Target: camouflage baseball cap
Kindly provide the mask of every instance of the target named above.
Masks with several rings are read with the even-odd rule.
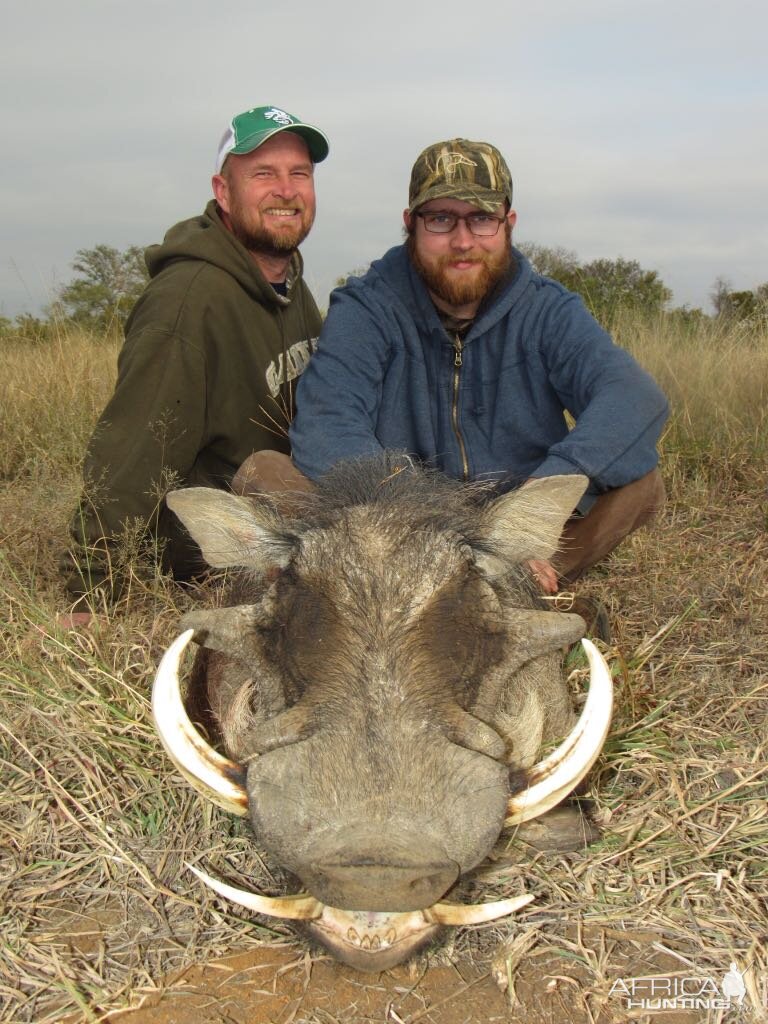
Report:
[[[512,201],[512,180],[507,164],[499,151],[491,144],[458,138],[430,145],[418,157],[412,169],[409,191],[409,213],[431,199],[448,198],[468,202],[486,212],[493,212],[502,203]]]
[[[253,151],[273,136],[283,131],[291,131],[301,136],[306,142],[313,162],[318,163],[325,159],[329,151],[328,139],[322,131],[277,107],[271,106],[265,106],[250,109],[233,117],[222,136],[217,152],[215,173],[219,173],[229,153],[245,154]]]

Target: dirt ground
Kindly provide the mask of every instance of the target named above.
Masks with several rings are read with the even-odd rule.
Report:
[[[514,929],[506,936],[495,926],[448,934],[443,944],[412,962],[378,974],[362,974],[322,954],[312,954],[297,940],[280,940],[195,963],[131,991],[129,1000],[136,1008],[93,1017],[65,1016],[61,1024],[74,1024],[85,1019],[102,1020],[109,1024],[306,1024],[559,1024],[615,1024],[628,1020],[663,1021],[667,1024],[686,1024],[719,1018],[701,1011],[668,1011],[659,1016],[628,1011],[622,996],[609,991],[617,978],[678,977],[692,973],[681,968],[684,957],[665,949],[662,931],[605,927],[583,928],[577,919],[566,926],[559,948],[548,939],[538,946],[539,928],[551,926],[551,915],[543,911],[541,924]],[[114,912],[81,916],[73,930],[59,925],[59,934],[71,951],[83,957],[98,956],[115,921]]]
[[[564,962],[550,955],[527,962],[517,974],[515,1006],[501,990],[486,965],[432,965],[421,971],[402,967],[377,975],[363,975],[325,959],[313,959],[293,948],[256,949],[190,968],[166,982],[161,992],[147,996],[141,1009],[108,1017],[110,1024],[272,1024],[333,1024],[337,1021],[372,1022],[384,1024],[557,1024],[600,1024],[632,1018],[622,1011],[621,998],[589,993],[588,971],[575,962]],[[673,1012],[663,1013],[665,1024],[690,1024],[706,1019],[701,1011]],[[626,977],[642,975],[648,968],[648,961],[636,960],[626,966]],[[662,958],[653,965],[654,973],[663,971]],[[670,971],[676,967],[666,958]]]
[[[508,1021],[506,999],[485,969],[435,966],[419,977],[403,967],[377,975],[365,976],[324,958],[315,961],[295,948],[256,949],[189,969],[176,978],[167,980],[167,987],[161,994],[148,997],[142,1009],[108,1019],[133,1024],[193,1024],[197,1022],[272,1022],[280,1024],[335,1020],[433,1022],[460,1024],[471,1021]]]
[[[604,997],[589,992],[588,973],[576,962],[564,962],[551,954],[530,960],[515,975],[515,1005],[497,983],[488,963],[402,967],[376,975],[362,975],[325,957],[312,957],[297,947],[282,945],[230,954],[207,964],[193,966],[161,981],[156,990],[145,992],[140,1009],[110,1015],[109,1024],[313,1024],[329,1024],[338,1020],[400,1024],[469,1024],[569,1022],[583,1024],[623,1019],[621,998],[614,996],[603,1006]],[[665,1013],[667,1024],[688,1024],[702,1019],[699,1013]],[[647,972],[649,962],[637,960],[625,968],[628,977]],[[663,973],[665,957],[659,957],[653,965],[653,973]],[[666,957],[670,971],[676,967]]]

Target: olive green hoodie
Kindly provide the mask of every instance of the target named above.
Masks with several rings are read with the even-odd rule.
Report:
[[[99,420],[87,452],[84,468],[85,489],[70,528],[77,548],[69,557],[67,589],[75,597],[115,576],[106,563],[114,560],[117,539],[127,527],[149,526],[149,534],[174,541],[177,525],[165,508],[161,497],[170,486],[199,485],[227,488],[238,466],[254,451],[268,449],[289,453],[287,430],[292,414],[295,382],[313,352],[321,321],[315,302],[302,279],[302,260],[297,252],[292,259],[284,298],[267,282],[248,251],[223,224],[213,199],[202,215],[171,227],[162,244],[147,248],[146,260],[151,280],[126,323],[126,339],[118,359],[118,377],[115,392]],[[187,567],[166,551],[166,563],[183,577]]]

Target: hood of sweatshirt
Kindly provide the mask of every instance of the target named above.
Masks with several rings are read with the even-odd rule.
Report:
[[[194,260],[208,263],[223,270],[237,280],[243,289],[265,306],[284,307],[287,300],[278,294],[264,276],[249,252],[225,226],[219,215],[216,201],[212,199],[207,205],[203,214],[178,223],[168,230],[162,243],[149,246],[144,253],[150,278],[154,278],[174,262]],[[287,276],[288,300],[296,283],[301,279],[303,264],[299,251],[292,254]]]

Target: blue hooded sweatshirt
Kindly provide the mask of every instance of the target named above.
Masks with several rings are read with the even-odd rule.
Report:
[[[317,478],[339,460],[374,454],[385,448],[402,450],[457,479],[495,481],[503,491],[532,478],[580,472],[590,478],[592,495],[625,485],[653,470],[659,460],[655,446],[668,413],[667,401],[651,377],[595,321],[576,294],[535,272],[520,251],[512,250],[517,265],[512,278],[481,307],[462,344],[448,334],[404,245],[392,249],[361,278],[353,278],[332,293],[330,307],[316,351],[298,385],[296,417],[290,431],[294,462],[309,478]],[[563,411],[567,410],[577,423],[570,431]]]

